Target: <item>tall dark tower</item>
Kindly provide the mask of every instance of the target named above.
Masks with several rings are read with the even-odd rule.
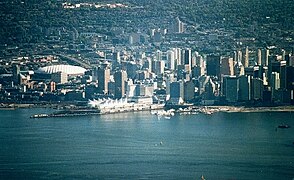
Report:
[[[119,99],[123,97],[125,97],[125,83],[127,80],[127,72],[125,70],[122,70],[115,72],[114,76],[115,86],[115,98]]]
[[[281,88],[286,89],[287,87],[287,67],[286,63],[288,62],[284,61],[280,61],[280,76],[281,82],[280,80],[281,86]]]
[[[181,64],[185,65],[185,70],[189,72],[191,72],[192,60],[192,54],[191,49],[187,48],[188,49],[183,49],[182,52],[182,58],[181,58],[183,62]]]
[[[206,63],[207,71],[207,75],[210,76],[218,76],[216,77],[220,78],[220,56],[218,55],[209,55],[208,54]]]

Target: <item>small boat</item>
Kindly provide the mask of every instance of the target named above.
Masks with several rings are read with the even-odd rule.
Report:
[[[277,127],[279,128],[285,128],[283,129],[287,128],[290,128],[290,126],[286,124],[282,124]]]
[[[45,118],[50,116],[47,114],[36,114],[29,117],[32,118]]]

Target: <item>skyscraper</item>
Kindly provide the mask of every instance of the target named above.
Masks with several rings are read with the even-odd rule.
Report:
[[[280,83],[281,88],[286,89],[287,85],[287,70],[286,61],[280,61],[280,81],[281,85]]]
[[[169,103],[174,104],[179,104],[183,103],[184,93],[184,85],[183,81],[176,81],[178,82],[174,82],[170,83],[170,96]]]
[[[192,58],[192,54],[191,49],[187,48],[188,49],[183,49],[181,54],[182,56],[182,62],[181,64],[185,65],[185,69],[187,72],[191,72],[191,66]]]
[[[116,71],[114,74],[115,87],[115,91],[114,94],[115,98],[119,99],[123,97],[125,97],[125,92],[126,94],[125,87],[125,83],[127,80],[127,72],[124,70],[119,70],[121,71]]]
[[[241,62],[237,62],[234,67],[234,73],[236,76],[240,76],[245,74],[245,70],[243,64]]]
[[[112,58],[115,63],[118,64],[121,62],[120,53],[119,51],[115,51],[117,52],[113,52],[112,56],[113,54]]]
[[[173,48],[174,53],[175,57],[175,61],[176,65],[174,66],[178,67],[176,66],[181,65],[181,60],[182,62],[181,57],[181,49],[179,48]]]
[[[170,85],[171,83],[176,81],[176,77],[175,79],[174,74],[166,74],[166,80],[165,78],[166,86],[166,95],[170,95]]]
[[[100,67],[95,70],[97,74],[98,86],[98,93],[103,94],[107,94],[108,92],[108,84],[110,80],[110,68],[107,66],[103,67]]]
[[[158,49],[155,53],[155,59],[159,61],[163,60],[162,59],[162,52],[159,50]]]
[[[239,76],[239,101],[249,101],[251,98],[251,76],[243,75],[241,76]]]
[[[237,77],[235,76],[223,76],[223,94],[225,97],[226,101],[233,103],[237,102],[238,101],[239,93],[239,82]]]
[[[271,72],[278,72],[280,77],[280,86],[282,89],[286,89],[287,80],[287,76],[286,72],[287,74],[286,65],[286,61],[273,61],[271,64]]]
[[[193,82],[191,81],[185,81],[184,84],[184,101],[187,102],[191,101],[194,97],[195,86]]]
[[[206,62],[207,74],[209,76],[218,76],[216,77],[220,78],[220,56],[218,55],[208,55],[207,58]]]
[[[261,49],[257,49],[256,60],[257,65],[260,66],[262,65],[262,53]]]
[[[261,53],[261,57],[262,65],[264,66],[268,66],[269,64],[269,50],[267,49],[262,49]]]
[[[176,17],[173,21],[170,28],[170,32],[173,33],[183,33],[184,31],[184,23],[178,18],[180,17]]]
[[[241,61],[243,60],[239,59],[238,60],[243,63],[244,63],[244,66],[245,68],[249,66],[249,52],[248,45],[245,50],[245,53],[244,62]],[[238,55],[239,57],[239,54]],[[241,56],[242,58],[242,55]]]
[[[280,80],[279,73],[277,72],[272,72],[271,76],[271,80],[270,85],[272,89],[272,91],[278,90],[280,87]]]
[[[263,82],[261,79],[257,78],[252,78],[251,81],[251,90],[252,94],[251,92],[252,97],[251,99],[260,101],[263,100],[263,93],[264,89]]]
[[[175,70],[176,68],[175,55],[174,51],[170,50],[168,50],[167,53],[167,57],[168,69]]]
[[[233,58],[227,57],[222,57],[221,60],[221,66],[220,73],[223,75],[234,75],[234,65]]]
[[[164,72],[165,62],[163,60],[159,61],[160,60],[154,60],[156,61],[152,61],[152,73],[153,71],[156,75],[163,74]]]

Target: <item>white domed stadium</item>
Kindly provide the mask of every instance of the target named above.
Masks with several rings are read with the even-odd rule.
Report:
[[[62,72],[67,74],[68,75],[73,75],[71,76],[79,75],[83,75],[85,73],[86,69],[78,66],[68,65],[51,65],[53,66],[48,66],[39,68],[36,72],[36,73],[45,74],[53,74],[58,72]]]

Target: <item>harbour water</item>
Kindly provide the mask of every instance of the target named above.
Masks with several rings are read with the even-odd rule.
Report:
[[[0,179],[132,179],[199,179],[202,175],[207,179],[294,179],[294,113],[286,112],[256,113],[215,113],[211,115],[200,114],[194,115],[175,115],[169,119],[159,118],[147,111],[105,115],[33,119],[28,117],[34,114],[43,113],[50,113],[52,109],[18,109],[0,111]],[[276,128],[281,124],[289,124],[291,128],[284,129]]]

